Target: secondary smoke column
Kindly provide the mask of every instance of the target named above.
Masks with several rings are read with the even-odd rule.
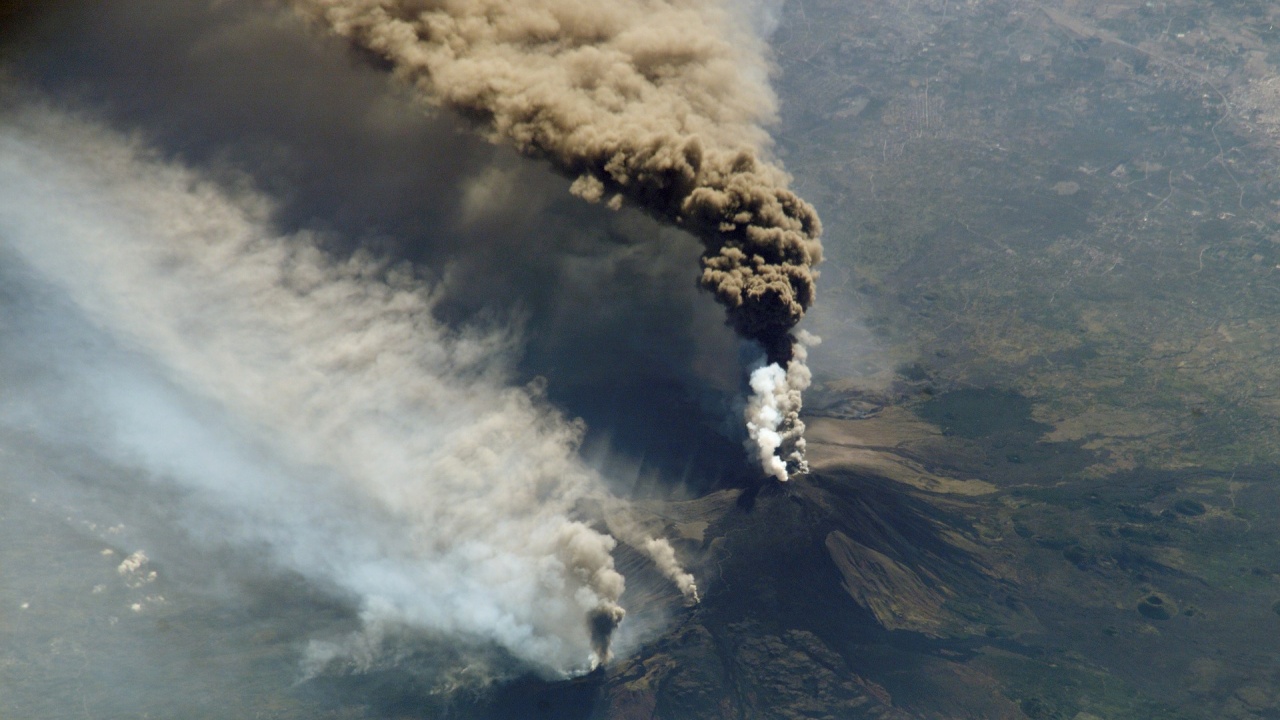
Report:
[[[813,266],[821,260],[821,224],[813,207],[788,189],[788,175],[763,155],[770,142],[763,126],[773,118],[776,103],[767,83],[768,67],[760,41],[717,0],[402,0],[297,0],[299,6],[327,22],[335,31],[390,61],[396,73],[425,92],[429,98],[481,121],[495,137],[576,177],[571,191],[589,201],[605,201],[615,208],[627,200],[694,233],[705,244],[700,282],[726,307],[730,324],[740,334],[759,343],[778,370],[801,363],[791,331],[815,298]],[[781,455],[804,457],[791,412],[783,419]]]

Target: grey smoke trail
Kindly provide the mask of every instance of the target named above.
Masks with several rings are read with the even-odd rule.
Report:
[[[624,199],[690,231],[704,242],[701,282],[726,307],[730,323],[738,333],[762,344],[769,362],[783,367],[795,361],[793,328],[814,300],[814,265],[821,261],[821,224],[813,208],[787,188],[788,175],[764,156],[769,140],[763,128],[775,112],[761,45],[724,6],[712,0],[611,0],[595,3],[564,0],[446,2],[442,0],[296,0],[299,6],[328,23],[336,32],[389,59],[396,72],[435,101],[483,121],[493,136],[576,177],[572,190],[583,198],[620,207]],[[781,453],[804,455],[788,426]],[[768,26],[768,4],[758,4],[756,23]]]
[[[552,673],[571,674],[608,659],[610,636],[624,614],[619,602],[625,584],[610,555],[616,540],[576,518],[580,502],[601,493],[598,480],[575,455],[582,428],[549,408],[534,389],[507,386],[504,363],[515,340],[502,331],[448,331],[431,318],[432,299],[409,268],[387,266],[363,255],[338,263],[319,251],[307,234],[281,236],[270,227],[270,201],[249,191],[232,196],[185,168],[158,161],[136,143],[51,111],[20,107],[0,112],[0,242],[67,294],[93,322],[144,360],[95,372],[98,396],[79,398],[109,418],[110,432],[79,439],[186,490],[226,523],[215,531],[237,542],[267,547],[278,564],[358,597],[369,626],[403,624],[478,645],[496,644],[521,661]],[[97,367],[99,357],[63,357],[58,362]]]
[[[605,502],[602,514],[611,534],[623,542],[647,555],[654,564],[658,571],[674,583],[687,602],[695,604],[700,602],[700,595],[696,580],[692,574],[686,571],[676,557],[675,552],[669,541],[645,529],[624,504],[616,500],[611,502]]]

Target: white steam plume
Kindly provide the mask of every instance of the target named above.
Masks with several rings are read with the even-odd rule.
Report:
[[[748,447],[758,458],[765,473],[783,482],[788,481],[793,473],[808,473],[808,464],[805,458],[806,440],[802,437],[806,426],[800,418],[803,392],[810,386],[812,375],[806,364],[807,348],[820,343],[820,338],[802,330],[797,333],[793,357],[784,369],[778,363],[769,363],[751,372],[750,383],[753,393],[748,402],[745,415],[749,438]]]
[[[610,635],[624,614],[619,602],[625,585],[610,556],[616,541],[575,517],[575,507],[602,490],[575,453],[583,429],[548,407],[535,388],[509,387],[502,360],[513,342],[504,332],[451,332],[432,319],[432,301],[410,269],[389,267],[363,255],[337,262],[319,251],[306,235],[281,236],[271,229],[269,201],[248,191],[232,195],[187,169],[157,160],[135,142],[62,114],[23,105],[0,109],[0,245],[69,296],[96,326],[128,347],[133,365],[105,369],[92,350],[75,350],[76,338],[61,338],[58,365],[84,369],[92,393],[74,401],[105,416],[111,430],[71,439],[187,491],[220,538],[268,550],[276,563],[357,598],[369,626],[402,624],[478,646],[498,644],[518,660],[552,674],[576,673],[608,658]],[[47,433],[75,433],[51,421],[42,427]]]

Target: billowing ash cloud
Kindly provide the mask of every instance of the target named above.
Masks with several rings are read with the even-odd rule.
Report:
[[[503,329],[446,329],[431,315],[435,299],[411,267],[390,265],[361,252],[341,261],[321,251],[308,233],[282,234],[272,227],[270,200],[253,191],[227,192],[193,170],[160,160],[138,143],[83,121],[27,104],[0,109],[0,246],[65,295],[120,350],[105,352],[83,332],[47,322],[36,340],[64,378],[17,410],[6,404],[0,418],[61,441],[83,444],[190,496],[189,522],[242,547],[264,547],[275,563],[357,599],[370,627],[407,626],[453,639],[453,645],[498,646],[521,662],[553,674],[577,672],[609,657],[611,634],[622,618],[623,580],[610,557],[617,541],[580,515],[583,503],[602,494],[599,480],[576,455],[582,428],[548,406],[537,387],[511,386],[507,364],[516,340]],[[690,593],[666,541],[640,537],[638,546]]]
[[[495,136],[577,178],[571,190],[583,198],[620,207],[625,199],[694,233],[703,243],[701,284],[724,305],[735,331],[762,344],[769,362],[783,366],[793,361],[793,328],[814,300],[814,265],[821,260],[820,223],[814,208],[787,188],[788,176],[762,155],[769,142],[763,127],[775,109],[759,41],[723,6],[714,2],[613,0],[591,4],[570,0],[444,2],[439,0],[297,0],[298,5],[328,23],[338,33],[388,59],[398,75],[422,89],[433,100],[479,120]],[[794,423],[782,428],[782,456],[800,455]],[[758,22],[768,23],[766,12],[756,12]]]

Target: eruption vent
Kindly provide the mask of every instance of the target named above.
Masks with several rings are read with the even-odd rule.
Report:
[[[398,0],[297,0],[299,6],[358,44],[387,58],[398,74],[435,101],[482,121],[493,135],[577,178],[570,189],[579,196],[618,208],[625,199],[695,234],[705,246],[700,282],[725,306],[733,329],[764,347],[768,362],[785,369],[800,363],[791,331],[815,298],[813,266],[821,260],[821,225],[814,208],[787,188],[788,175],[762,154],[770,141],[762,126],[773,118],[774,106],[762,44],[717,0]],[[783,454],[803,453],[788,431],[781,442]],[[787,412],[799,410],[799,390]],[[777,475],[775,462],[769,460],[765,471]]]

